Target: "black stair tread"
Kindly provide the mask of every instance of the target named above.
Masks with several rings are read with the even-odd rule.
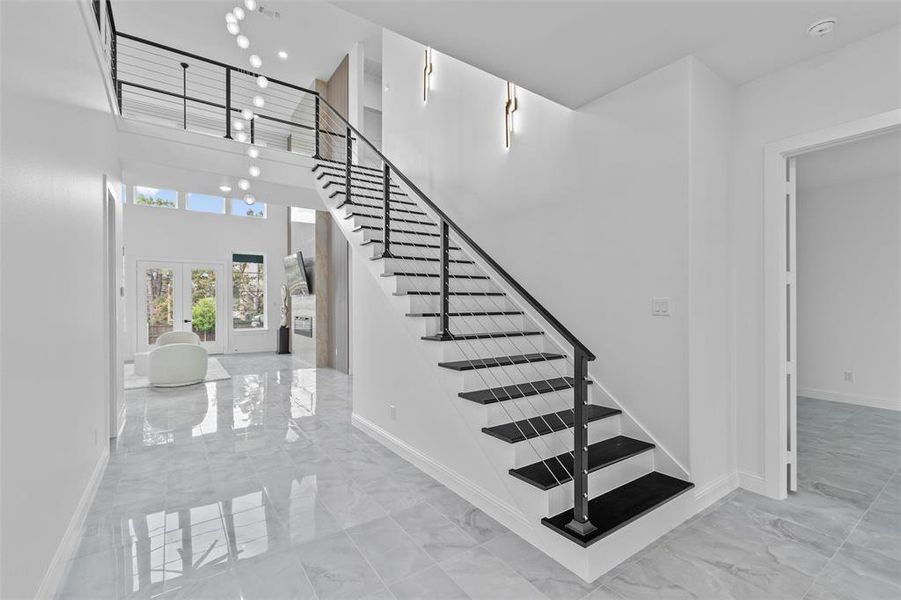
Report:
[[[572,455],[568,452],[526,466],[509,470],[510,474],[543,490],[548,490],[572,479],[573,459]],[[620,435],[588,445],[588,468],[590,472],[603,468],[654,448],[654,444]]]
[[[383,188],[377,188],[371,187],[355,182],[352,178],[351,183],[352,192],[351,193],[352,197],[355,189],[377,192],[381,195],[383,195]],[[327,189],[333,186],[340,186],[341,191],[346,191],[346,181],[342,180],[331,180],[323,183],[323,189]],[[399,196],[406,197],[407,193],[400,191],[396,191],[392,188],[391,195],[394,196]]]
[[[336,208],[341,208],[346,206],[350,206],[377,210],[383,212],[383,205],[379,204],[372,204],[356,202],[352,200],[348,201],[344,200],[337,205]],[[427,213],[420,211],[397,208],[392,206],[390,211],[395,212],[429,217]]]
[[[654,471],[590,500],[588,504],[589,521],[597,528],[593,533],[583,536],[572,531],[565,526],[572,521],[573,508],[552,517],[542,519],[542,523],[574,542],[586,547],[611,534],[692,488],[694,484]]]
[[[391,240],[391,245],[398,245],[416,247],[434,249],[440,249],[440,245],[400,241]],[[373,238],[362,242],[361,245],[379,244],[383,244],[384,240]],[[462,248],[450,246],[448,250],[460,250]]]
[[[381,277],[392,277],[396,276],[401,277],[432,277],[436,278],[440,275],[436,273],[395,272],[392,272],[390,273],[383,273]],[[480,275],[458,274],[451,273],[448,277],[452,278],[465,279],[486,280],[491,279],[486,275]]]
[[[554,432],[572,428],[574,419],[574,414],[572,408],[561,411],[490,427],[486,427],[481,430],[487,434],[509,443],[515,443]],[[586,416],[588,423],[621,414],[622,410],[589,404],[586,408]]]
[[[398,255],[394,255],[387,258],[398,260],[405,260],[427,262],[440,262],[440,258],[431,257]],[[460,264],[475,264],[474,261],[467,259],[449,259],[449,263]],[[385,258],[381,256],[374,257],[371,257],[370,260],[382,260]]]
[[[447,313],[449,317],[485,316],[521,315],[525,313],[521,311],[515,310],[504,311],[506,310],[486,311],[482,310],[480,311],[473,311],[451,312]],[[411,317],[440,317],[440,313],[436,312],[424,312],[422,313],[407,313],[406,316]]]
[[[397,233],[431,237],[440,237],[440,234],[436,233],[398,229],[392,227],[390,231]],[[382,227],[370,225],[359,225],[354,228],[353,232],[364,230],[382,231]]]
[[[374,195],[360,194],[355,192],[351,194],[351,198],[360,198],[382,202],[384,198],[380,195],[376,196]],[[418,206],[416,202],[412,201],[403,200],[392,197],[390,201],[392,205],[396,204],[414,206]],[[341,196],[345,196],[344,190],[337,190],[329,193],[329,198],[332,199]]]
[[[505,366],[538,362],[561,359],[566,357],[562,354],[543,352],[534,353],[491,357],[457,361],[443,362],[439,363],[438,366],[449,369],[459,371],[466,371],[499,366]],[[515,314],[522,314],[520,311]]]
[[[557,377],[548,379],[477,390],[458,393],[459,397],[481,404],[490,404],[502,401],[526,397],[556,391],[569,389],[573,388],[573,379],[569,377]]]
[[[484,339],[510,337],[520,337],[536,335],[543,335],[543,331],[514,331],[510,332],[490,332],[463,334],[452,334],[450,338],[443,338],[438,334],[421,337],[422,340],[437,341],[463,341],[477,339]]]
[[[435,223],[427,221],[421,221],[403,218],[401,217],[392,217],[390,221],[401,223],[419,225],[433,227],[438,227]],[[375,219],[381,221],[384,216],[377,214],[350,212],[344,217],[346,220],[354,218],[366,218]]]
[[[466,291],[451,291],[448,295],[465,296],[502,296],[507,295],[503,292]],[[437,291],[424,291],[417,290],[413,291],[395,292],[392,294],[396,296],[414,295],[418,296],[422,295],[437,296],[441,293]]]

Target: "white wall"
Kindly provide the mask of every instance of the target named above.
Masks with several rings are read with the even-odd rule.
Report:
[[[728,294],[728,230],[727,173],[731,88],[698,61],[688,57],[573,111],[520,88],[511,149],[504,148],[503,110],[506,82],[434,51],[432,83],[427,104],[421,100],[421,45],[386,31],[383,36],[383,101],[385,153],[529,291],[598,355],[589,370],[658,440],[702,485],[729,471],[730,370],[728,324],[732,320]],[[672,317],[651,317],[651,299],[660,296],[672,299]],[[690,452],[689,428],[718,433]],[[699,403],[692,413],[688,405],[697,398]]]
[[[797,203],[798,240],[797,245],[798,284],[798,395],[901,410],[901,267],[901,209],[901,178],[894,176],[799,191]],[[844,371],[854,371],[854,382],[844,381]],[[798,173],[803,177],[804,157],[799,160]]]
[[[764,325],[763,222],[763,150],[765,145],[791,136],[895,109],[901,106],[899,46],[899,28],[895,28],[743,85],[737,90],[731,172],[733,267],[733,293],[735,300],[734,361],[735,375],[737,458],[743,484],[761,490],[764,464],[763,427],[764,407],[763,396],[765,350],[763,340]]]
[[[221,284],[226,292],[227,306],[231,307],[231,258],[233,253],[260,253],[265,256],[267,329],[232,330],[230,309],[226,319],[226,352],[246,352],[275,351],[280,319],[281,285],[285,282],[282,258],[287,255],[286,231],[287,221],[286,206],[267,206],[267,218],[261,219],[193,212],[183,209],[184,196],[179,199],[182,207],[175,209],[126,204],[124,214],[124,238],[126,250],[126,329],[127,333],[126,360],[131,360],[137,346],[137,260],[162,259],[192,261],[208,261],[223,264],[226,278]],[[153,187],[165,187],[165,182],[135,181],[128,185],[147,185]]]
[[[11,599],[34,598],[108,444],[109,411],[105,373],[103,271],[103,174],[118,178],[115,136],[101,78],[77,3],[2,2],[0,8],[2,47],[2,179],[0,244],[2,260],[2,351],[2,431],[0,435],[2,510],[0,517],[2,564],[0,596]],[[40,23],[40,36],[28,24]]]

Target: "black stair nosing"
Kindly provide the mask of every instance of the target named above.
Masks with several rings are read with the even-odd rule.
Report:
[[[516,443],[551,433],[573,428],[573,409],[566,409],[561,411],[546,414],[539,416],[489,427],[483,427],[482,431],[487,434],[510,444]],[[586,422],[594,422],[621,414],[622,410],[598,405],[587,405]]]
[[[477,311],[449,312],[447,316],[452,317],[485,316],[524,315],[523,311],[515,310],[503,311],[505,310],[498,310],[496,311]],[[427,318],[433,318],[440,317],[440,313],[436,312],[426,312],[422,313],[406,313],[406,317]]]
[[[589,501],[588,506],[589,520],[597,529],[584,537],[565,527],[573,518],[573,508],[554,516],[544,518],[540,521],[546,526],[583,547],[587,547],[619,530],[666,503],[676,498],[694,487],[693,483],[654,471],[631,481]]]
[[[377,174],[371,175],[367,173],[360,173],[356,174],[356,178],[369,177],[373,179],[356,179],[358,182],[384,187],[383,181],[381,176]],[[322,170],[316,177],[317,180],[321,180],[326,177],[334,177],[338,178],[346,183],[346,176],[343,170],[336,172]],[[393,189],[402,189],[400,186],[392,182],[389,187]],[[354,175],[352,174],[352,181],[356,180]]]
[[[441,275],[437,273],[424,273],[402,272],[381,273],[381,277],[425,277],[436,278]],[[448,277],[459,279],[488,280],[491,278],[487,275],[473,274],[464,274],[450,273]]]
[[[383,202],[383,196],[376,196],[364,194],[352,193],[350,198],[361,198],[370,200],[374,200],[379,202]],[[389,200],[391,204],[397,204],[411,206],[418,206],[418,202],[398,199],[393,197]],[[344,190],[336,190],[329,193],[329,198],[333,199],[339,196],[346,196]]]
[[[457,396],[481,404],[492,404],[497,402],[533,396],[573,388],[573,377],[564,376],[491,388],[460,392]]]
[[[394,222],[433,227],[437,227],[437,224],[431,222],[419,221],[396,217],[392,217],[390,220]],[[348,220],[354,218],[367,218],[382,221],[383,217],[380,215],[350,212],[343,219]]]
[[[429,237],[440,237],[440,234],[436,233],[407,230],[391,228],[391,232],[412,235],[417,235]],[[365,230],[381,231],[384,228],[370,225],[358,225],[351,231],[355,232]]]
[[[465,296],[505,296],[505,292],[473,291],[451,291],[448,295]],[[398,296],[405,296],[409,295],[414,296],[437,296],[442,293],[438,291],[434,291],[412,290],[414,291],[394,292],[393,295]]]
[[[323,168],[338,168],[345,169],[347,164],[343,161],[328,159],[321,157],[317,159],[317,164],[312,168],[315,170],[320,167]],[[357,169],[355,170],[369,171],[381,174],[383,172],[381,168],[369,167],[352,163],[351,168],[352,170]]]
[[[441,249],[440,245],[429,244],[410,242],[390,240],[392,245],[397,245],[417,247],[433,249]],[[361,245],[379,244],[383,244],[385,240],[373,238],[362,242]],[[450,246],[448,250],[455,251],[463,250],[461,248]]]
[[[335,208],[341,208],[346,206],[361,207],[359,208],[373,209],[384,212],[383,205],[375,205],[356,202],[352,200],[348,201],[343,199]],[[390,211],[428,217],[427,213],[420,211],[397,208],[392,206]]]
[[[536,353],[508,355],[457,361],[451,361],[438,363],[439,367],[457,371],[466,371],[503,366],[507,366],[540,362],[562,359],[567,357],[563,354],[544,352],[538,352]],[[517,314],[523,314],[520,310]]]
[[[425,262],[440,262],[440,258],[398,255],[396,256],[389,256],[388,259],[405,260]],[[464,264],[475,265],[474,261],[467,259],[448,259],[449,263],[458,264]],[[383,260],[387,257],[378,256],[370,257],[370,260],[376,261],[377,260]]]
[[[438,334],[423,336],[421,339],[429,341],[437,341],[441,342],[452,341],[464,341],[478,339],[487,339],[505,337],[521,337],[537,335],[544,335],[543,331],[514,331],[512,332],[490,332],[463,334],[452,334],[448,338],[442,337]]]
[[[510,469],[509,473],[519,479],[545,491],[572,480],[573,459],[571,454],[567,452],[526,466]],[[588,455],[589,473],[617,463],[655,448],[654,444],[622,435],[618,435],[589,445]]]
[[[356,184],[352,181],[351,185],[352,191],[351,195],[354,195],[353,190],[355,189],[364,190],[372,192],[379,192],[383,195],[383,189],[374,188]],[[338,186],[342,186],[344,192],[346,189],[346,181],[327,181],[321,185],[325,191],[326,190],[333,185]],[[397,196],[408,197],[408,194],[402,191],[396,191],[392,190],[390,195]]]

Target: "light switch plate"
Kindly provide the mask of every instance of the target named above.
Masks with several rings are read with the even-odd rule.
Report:
[[[656,297],[652,299],[652,316],[671,316],[670,307],[670,303],[671,299],[668,297]]]

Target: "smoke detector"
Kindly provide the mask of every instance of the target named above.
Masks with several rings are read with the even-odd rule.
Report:
[[[807,33],[814,38],[820,38],[832,33],[838,20],[834,18],[827,18],[816,22],[809,26]]]

